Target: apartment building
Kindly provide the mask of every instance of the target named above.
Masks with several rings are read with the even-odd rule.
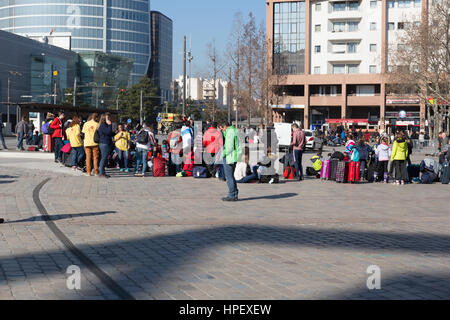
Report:
[[[332,123],[343,122],[356,125],[388,128],[394,124],[398,126],[424,128],[426,124],[425,107],[418,98],[399,93],[391,92],[385,73],[390,69],[389,49],[399,45],[398,40],[399,34],[409,27],[408,23],[419,23],[428,9],[428,0],[311,0],[299,1],[289,0],[281,1],[267,0],[267,18],[268,56],[272,64],[273,70],[272,82],[276,88],[276,93],[272,103],[274,122],[285,122],[302,121],[305,128],[320,126],[327,122]],[[407,118],[398,119],[399,111],[407,111]]]
[[[229,99],[228,82],[218,79],[216,80],[215,91],[214,95],[214,79],[196,78],[191,78],[187,77],[186,98],[196,101],[206,102],[207,101],[216,98],[217,104],[220,107],[228,107]],[[182,101],[183,87],[183,76],[180,76],[178,79],[174,80],[173,88],[178,87],[178,96],[176,96],[175,92],[173,93],[176,98],[176,101]]]

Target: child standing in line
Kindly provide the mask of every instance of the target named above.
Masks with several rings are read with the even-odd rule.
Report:
[[[396,185],[404,185],[406,178],[406,164],[409,154],[408,149],[408,145],[405,139],[405,136],[403,132],[400,132],[397,137],[394,143],[391,158],[393,162],[395,170],[395,175]]]
[[[388,137],[384,137],[381,144],[376,148],[375,153],[378,160],[378,164],[376,172],[374,172],[374,178],[376,182],[380,174],[380,177],[383,172],[384,174],[384,183],[388,183],[389,172],[388,165],[392,154],[392,150],[390,146],[389,145],[389,139]]]

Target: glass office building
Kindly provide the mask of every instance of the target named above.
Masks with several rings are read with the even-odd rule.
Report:
[[[273,57],[274,61],[274,73],[279,74],[287,74],[296,75],[305,73],[305,2],[283,2],[281,3],[274,3],[274,22],[273,27],[274,41],[273,45],[274,51]]]
[[[95,51],[100,51],[131,58],[135,61],[130,79],[132,84],[136,83],[143,76],[147,73],[150,57],[150,0],[144,0],[4,0],[0,0],[0,29],[21,35],[36,34],[48,35],[60,33],[71,33],[71,49],[76,52]]]
[[[157,88],[158,88],[158,93],[161,97],[161,102],[168,101],[172,101],[171,92],[172,71],[173,57],[173,24],[172,20],[161,13],[156,11],[151,11],[151,37],[152,41],[151,48],[152,46],[151,59],[148,74]]]

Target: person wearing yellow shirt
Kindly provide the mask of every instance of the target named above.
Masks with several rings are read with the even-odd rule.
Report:
[[[78,116],[74,116],[70,125],[70,126],[66,131],[66,135],[70,142],[72,150],[73,150],[72,155],[72,170],[82,170],[81,163],[85,155],[83,147],[83,143],[81,137],[81,120]]]
[[[125,131],[123,125],[119,124],[121,125],[118,125],[118,133],[114,138],[117,154],[118,152],[119,164],[121,173],[122,172],[130,172],[130,169],[128,167],[128,161],[130,142],[130,136],[129,132]]]
[[[84,134],[84,145],[86,156],[86,169],[87,171],[86,176],[92,176],[92,159],[93,161],[94,171],[96,176],[99,176],[99,156],[100,152],[98,143],[94,141],[95,132],[98,130],[99,125],[98,121],[99,117],[97,113],[92,113],[84,125],[82,131]]]

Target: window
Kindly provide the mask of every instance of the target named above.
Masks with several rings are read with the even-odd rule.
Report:
[[[345,30],[345,22],[334,22],[333,25],[333,32],[344,32]]]
[[[319,3],[318,2],[315,6],[315,11],[321,11],[321,4]]]
[[[333,44],[333,53],[346,53],[347,45],[346,43],[337,43]]]
[[[345,72],[345,64],[337,64],[333,65],[333,74],[344,74]]]
[[[291,44],[290,47],[290,52],[292,53],[296,53],[297,51],[297,45],[295,44]]]
[[[376,8],[377,8],[377,1],[370,1],[370,8],[373,8],[371,9]]]
[[[291,31],[289,32],[293,33],[297,33],[297,23],[291,23]]]
[[[421,7],[421,0],[414,0],[414,7],[419,8],[417,7]]]
[[[351,21],[349,22],[348,23],[348,31],[350,32],[354,32],[358,31],[359,23],[360,22],[355,21]]]
[[[359,9],[359,5],[357,1],[353,1],[355,2],[349,2],[349,10],[352,11],[357,11]]]
[[[374,74],[377,73],[377,69],[376,65],[370,65],[369,68],[369,72],[370,74]]]
[[[321,69],[320,66],[315,66],[314,69],[314,74],[320,74],[321,73]]]
[[[376,52],[377,50],[377,44],[370,44],[370,52]]]
[[[393,0],[389,0],[387,3],[387,7],[390,8],[394,8],[395,6],[395,1]]]
[[[333,11],[345,11],[346,9],[346,3],[344,2],[336,2],[332,4],[333,8]]]
[[[399,0],[398,3],[398,7],[401,8],[410,8],[411,4],[411,0]]]
[[[395,30],[395,23],[391,22],[389,22],[388,25],[388,30]]]
[[[415,20],[414,25],[416,28],[420,27],[421,23],[420,21],[416,21]]]
[[[321,32],[321,25],[319,24],[320,25],[315,25],[315,32]]]
[[[376,22],[371,22],[370,25],[370,30],[373,31],[377,30],[377,26]]]
[[[296,13],[297,11],[297,4],[296,2],[292,2],[291,5],[291,13]]]
[[[357,64],[349,64],[348,67],[348,73],[351,74],[355,74],[359,73],[359,65]]]
[[[319,45],[317,46],[315,46],[314,51],[316,53],[320,53],[321,51],[321,46]]]
[[[357,43],[353,42],[349,42],[347,46],[348,46],[347,51],[349,53],[356,53],[357,51]]]

